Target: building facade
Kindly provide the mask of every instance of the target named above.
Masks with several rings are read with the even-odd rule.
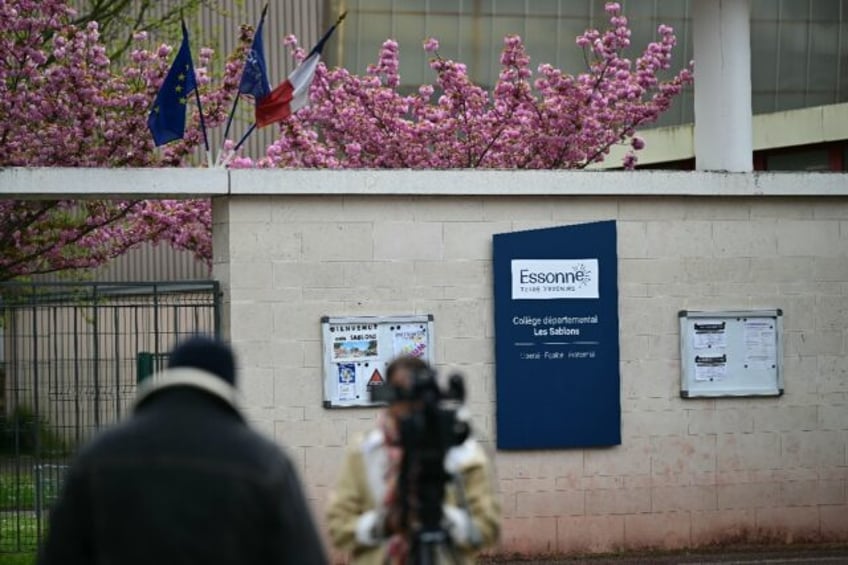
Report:
[[[419,85],[434,81],[421,41],[430,36],[440,39],[440,55],[467,63],[471,77],[482,85],[494,86],[499,70],[499,56],[505,35],[518,34],[523,38],[534,65],[547,62],[574,74],[586,67],[582,50],[575,45],[575,37],[587,28],[605,26],[604,0],[548,0],[528,2],[523,0],[423,0],[415,3],[404,0],[297,0],[293,2],[271,2],[266,30],[266,52],[272,82],[281,81],[292,68],[290,57],[282,45],[282,37],[293,32],[304,46],[311,46],[342,11],[349,14],[325,53],[328,62],[361,74],[377,59],[381,43],[390,37],[400,42],[402,90],[416,91]],[[806,114],[793,111],[847,103],[848,91],[848,0],[747,0],[743,2],[749,14],[750,72],[750,109],[762,130],[780,129],[787,118],[806,121]],[[631,25],[633,54],[653,40],[658,24],[671,25],[679,37],[672,69],[684,68],[695,56],[693,16],[697,0],[625,0],[620,4]],[[847,133],[843,129],[834,140],[825,131],[805,137],[773,141],[765,136],[755,148],[754,165],[759,170],[844,170]],[[226,53],[234,49],[239,23],[255,23],[265,2],[250,0],[243,2],[218,2],[215,7],[203,6],[196,23],[202,40]],[[665,128],[657,134],[661,139],[694,122],[694,94],[690,87],[652,129]],[[682,159],[678,148],[661,143],[644,164],[653,167],[691,168],[695,153],[692,149]],[[249,142],[249,154],[260,157],[275,133],[266,127]],[[604,167],[618,167],[619,160],[611,159]],[[249,116],[244,115],[241,128],[249,126]],[[657,136],[647,133],[649,143]]]

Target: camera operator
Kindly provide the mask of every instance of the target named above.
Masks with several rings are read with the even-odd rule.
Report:
[[[386,371],[387,385],[400,393],[379,416],[377,426],[350,447],[328,510],[328,524],[332,541],[336,547],[352,554],[352,565],[406,564],[414,534],[411,515],[421,508],[422,501],[414,499],[416,494],[398,486],[405,454],[401,434],[402,424],[420,408],[421,401],[409,396],[416,375],[424,373],[433,375],[429,366],[422,360],[412,357],[401,357],[391,362]],[[499,504],[492,490],[490,463],[481,446],[471,437],[445,450],[443,465],[446,472],[441,527],[447,534],[452,559],[447,561],[468,564],[474,563],[474,555],[479,549],[496,541],[499,533]],[[404,503],[408,504],[409,515],[404,512]]]

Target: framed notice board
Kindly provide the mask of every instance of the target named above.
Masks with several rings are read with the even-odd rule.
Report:
[[[323,363],[324,380],[323,393],[324,408],[361,407],[381,405],[370,401],[370,389],[385,385],[385,370],[393,358],[404,355],[419,357],[433,364],[433,315],[397,316],[322,317]]]
[[[680,311],[681,393],[682,398],[737,396],[781,396],[784,388],[782,365],[783,349],[782,310],[742,310],[706,312],[700,311]]]

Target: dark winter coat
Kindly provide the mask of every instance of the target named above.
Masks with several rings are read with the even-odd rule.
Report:
[[[210,565],[273,564],[321,565],[328,562],[292,462],[273,444],[250,429],[236,408],[236,389],[215,376],[195,369],[170,369],[144,392],[131,419],[100,436],[84,449],[69,472],[63,493],[51,514],[47,538],[38,558],[39,565],[149,565],[157,563]]]

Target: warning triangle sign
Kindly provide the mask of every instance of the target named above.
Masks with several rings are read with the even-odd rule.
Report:
[[[378,369],[375,369],[372,374],[367,384],[368,388],[369,387],[381,386],[385,384],[385,382],[383,378]]]

